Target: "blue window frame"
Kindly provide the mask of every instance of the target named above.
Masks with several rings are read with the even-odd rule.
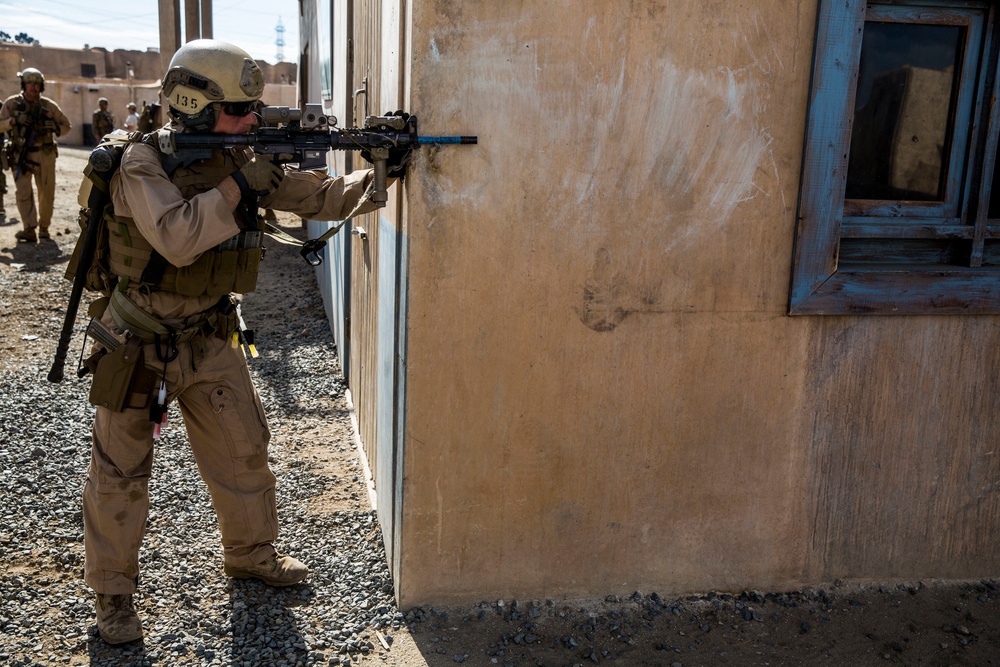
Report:
[[[995,176],[1000,109],[988,102],[998,97],[997,2],[940,0],[866,2],[862,0],[820,0],[788,314],[1000,314],[1000,169]]]

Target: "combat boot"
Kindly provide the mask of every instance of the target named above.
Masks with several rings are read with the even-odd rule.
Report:
[[[263,562],[257,565],[246,567],[239,567],[226,563],[223,570],[227,576],[238,579],[256,578],[271,586],[281,587],[295,585],[304,580],[309,573],[307,566],[293,557],[285,556],[275,553]]]
[[[48,227],[40,227],[38,231],[38,238],[41,240],[47,240],[51,238]]]
[[[141,623],[134,607],[132,595],[111,595],[97,594],[96,608],[97,626],[101,636],[106,643],[114,645],[132,642],[142,639],[143,635]]]
[[[36,233],[34,228],[30,228],[19,231],[15,235],[16,239],[21,242],[30,242],[32,243],[37,242],[37,238]]]

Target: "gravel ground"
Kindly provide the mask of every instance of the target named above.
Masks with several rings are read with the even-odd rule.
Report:
[[[5,501],[0,506],[0,543],[4,565],[0,581],[0,664],[279,665],[347,663],[375,650],[379,633],[391,634],[402,626],[403,615],[396,610],[379,532],[354,444],[337,358],[310,268],[291,251],[271,253],[271,272],[262,279],[262,289],[246,298],[243,313],[257,329],[260,355],[250,366],[274,430],[270,461],[279,481],[277,492],[282,527],[278,548],[303,560],[314,570],[306,585],[277,590],[254,581],[233,581],[222,576],[219,535],[207,490],[199,476],[175,405],[156,454],[147,532],[141,553],[141,576],[137,607],[146,627],[144,643],[112,648],[97,638],[91,593],[82,582],[83,530],[80,500],[88,461],[93,410],[86,399],[89,380],[74,376],[82,339],[77,333],[66,362],[66,379],[57,385],[46,381],[70,284],[61,277],[72,240],[68,223],[52,244],[5,246],[6,261],[0,274],[3,357],[0,364],[0,475],[8,481]],[[3,236],[11,236],[19,225],[7,224]]]
[[[249,365],[269,414],[272,430],[271,464],[278,478],[279,548],[305,561],[314,572],[303,586],[275,590],[257,582],[228,580],[222,575],[219,536],[207,492],[196,470],[176,408],[156,452],[147,535],[141,553],[142,576],[136,602],[147,631],[144,642],[111,648],[96,635],[92,594],[82,581],[83,537],[80,498],[88,459],[92,409],[85,399],[90,380],[77,380],[73,372],[82,340],[75,336],[62,384],[46,382],[70,286],[61,276],[76,234],[75,193],[87,151],[61,148],[53,242],[16,245],[12,193],[5,197],[10,218],[0,229],[0,478],[7,493],[0,505],[0,666],[55,665],[223,665],[231,667],[379,664],[389,667],[443,667],[456,664],[513,667],[606,664],[687,667],[698,665],[1000,665],[1000,587],[996,581],[854,584],[835,582],[828,587],[789,592],[717,592],[667,599],[650,592],[591,601],[491,600],[455,607],[398,610],[353,433],[336,354],[311,271],[290,247],[270,246],[258,290],[245,298],[244,311],[262,354]],[[286,232],[303,234],[296,218],[281,216]]]

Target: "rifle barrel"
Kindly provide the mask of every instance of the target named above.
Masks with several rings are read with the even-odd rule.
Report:
[[[316,148],[325,147],[332,150],[354,150],[379,145],[388,146],[398,141],[404,145],[413,139],[407,133],[387,132],[382,133],[358,130],[340,131],[309,131],[279,130],[275,131],[268,127],[255,133],[229,135],[216,133],[210,134],[175,134],[173,140],[175,147],[179,150],[206,148],[217,148],[243,146],[262,146],[287,144],[291,147],[296,145],[296,137],[299,141],[298,148]],[[478,136],[454,135],[456,136],[420,136],[416,138],[416,145],[439,144],[478,144]],[[368,139],[381,137],[385,140],[370,144]]]
[[[421,145],[426,144],[478,144],[477,136],[422,136],[418,138],[417,143]]]

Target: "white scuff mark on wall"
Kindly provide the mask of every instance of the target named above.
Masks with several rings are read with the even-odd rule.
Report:
[[[762,165],[774,166],[773,137],[762,124],[773,65],[782,66],[759,13],[752,30],[763,39],[744,35],[731,66],[711,70],[680,67],[665,57],[651,58],[632,51],[626,42],[601,43],[601,33],[589,21],[577,50],[589,66],[578,69],[567,87],[564,108],[573,109],[580,120],[576,127],[583,154],[576,157],[579,172],[562,172],[578,206],[592,206],[601,200],[614,199],[616,213],[625,218],[638,201],[664,201],[664,223],[674,223],[670,245],[716,233],[728,223],[736,206],[762,196],[771,196],[754,179],[771,184],[771,168],[761,170]],[[761,42],[770,45],[771,51],[762,57],[759,53]],[[609,182],[608,173],[620,175],[618,183]],[[617,195],[608,193],[617,187]]]
[[[789,211],[788,206],[784,191],[781,185],[781,175],[776,161],[774,158],[773,151],[769,150],[768,153],[769,161],[774,175],[775,187],[781,198],[783,211]],[[764,192],[765,195],[770,196],[772,192]]]
[[[727,106],[725,112],[725,117],[727,118],[734,113],[738,112],[740,104],[739,90],[735,81],[735,76],[732,70],[728,68],[721,68],[719,69],[727,74],[729,85],[729,95],[727,101]]]
[[[678,202],[678,209],[710,209],[715,224],[725,224],[736,205],[756,197],[761,191],[753,181],[773,139],[758,123],[762,104],[758,97],[759,80],[728,69],[709,72],[681,69],[666,61],[649,64],[644,76],[626,76],[626,58],[623,54],[610,81],[598,84],[589,95],[593,118],[591,150],[581,171],[588,176],[577,181],[576,202],[586,203],[600,184],[595,175],[606,174],[608,169],[622,169],[633,176],[616,184],[621,190],[619,200],[623,202],[653,196]]]
[[[757,11],[754,17],[754,27],[766,37],[766,43],[771,46],[771,52],[778,65],[783,69],[784,65],[781,59],[779,50],[775,47],[781,41],[773,39],[769,30],[766,22],[762,20],[761,12]],[[766,67],[758,61],[755,63],[763,72],[770,73],[770,61],[767,61]],[[744,40],[748,51],[753,52],[748,38],[745,35]]]
[[[738,147],[732,167],[727,179],[719,181],[716,185],[715,193],[710,197],[710,208],[727,208],[731,209],[737,204],[751,200],[759,193],[764,192],[754,182],[754,176],[758,169],[760,159],[771,142],[771,137],[766,134],[761,137],[761,142],[745,143]]]
[[[490,120],[471,128],[480,134],[480,146],[461,155],[486,173],[509,174],[525,183],[522,201],[545,206],[550,226],[572,226],[577,234],[586,233],[586,220],[609,214],[625,216],[642,201],[663,201],[664,221],[685,227],[671,229],[672,243],[719,233],[738,205],[769,194],[754,178],[771,181],[771,168],[760,169],[770,161],[773,138],[761,120],[765,113],[774,58],[759,58],[748,40],[728,68],[702,69],[681,67],[664,56],[633,52],[627,39],[608,39],[592,16],[580,25],[579,39],[555,37],[528,41],[517,38],[501,25],[470,26],[468,32],[479,36],[474,53],[449,54],[438,64],[436,80],[462,83],[463,94],[449,97],[454,102],[437,108],[442,118]],[[464,202],[473,208],[490,199],[480,191],[471,199],[466,196],[474,180],[468,180],[463,187],[433,192],[438,205]],[[479,100],[480,115],[469,114],[471,100]],[[433,39],[430,43],[434,59],[442,58]],[[517,176],[530,171],[532,177]],[[550,194],[535,192],[547,188]]]

